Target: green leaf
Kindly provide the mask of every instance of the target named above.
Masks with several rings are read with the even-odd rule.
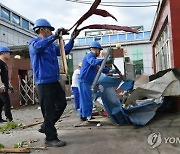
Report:
[[[2,148],[6,148],[5,147],[4,145],[0,143],[0,149]]]

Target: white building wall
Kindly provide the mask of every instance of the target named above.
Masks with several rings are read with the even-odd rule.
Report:
[[[3,45],[8,46],[29,45],[28,44],[30,40],[30,39],[37,36],[33,31],[32,29],[31,29],[34,24],[33,22],[22,16],[16,12],[12,10],[0,3],[0,45],[3,46]],[[6,18],[2,16],[2,10],[4,10],[5,8],[8,12],[9,10],[9,15],[10,19],[6,19]],[[19,17],[19,24],[13,23],[12,18],[13,13]],[[28,22],[26,22],[29,26],[28,28],[24,28],[23,25],[22,20],[26,20]]]
[[[74,69],[73,67],[74,70],[77,68],[79,63],[82,62],[83,59],[87,52],[89,52],[89,49],[82,49],[80,50],[74,50],[71,52],[73,55],[73,65]]]
[[[143,64],[143,68],[144,72],[142,72],[148,75],[152,75],[153,73],[153,68],[152,53],[152,48],[151,43],[147,43],[149,44],[144,44],[128,45],[124,46],[124,48],[127,53],[125,56],[130,57],[131,63],[133,63],[133,52],[136,50],[142,51]]]
[[[134,51],[139,50],[137,51],[142,51],[143,68],[144,74],[151,75],[153,74],[152,55],[152,50],[150,41],[145,43],[138,44],[123,44],[122,47],[125,51],[125,57],[130,57],[131,63],[133,63],[133,58],[134,60],[133,53]],[[78,63],[81,62],[85,55],[89,50],[87,47],[85,47],[81,46],[83,47],[76,49],[78,48],[72,48],[74,49],[70,52],[73,54],[73,62],[74,70],[78,67]],[[104,46],[103,49],[103,51],[107,51],[109,46]],[[112,47],[114,47],[116,46],[111,44]]]
[[[117,32],[119,33],[108,34],[98,35],[100,34],[78,38],[76,38],[73,50],[71,53],[73,53],[73,59],[74,69],[76,69],[78,63],[81,62],[87,51],[89,51],[88,47],[91,42],[97,39],[102,46],[104,51],[106,51],[110,46],[114,48],[115,48],[116,44],[120,43],[125,52],[125,57],[130,57],[131,62],[136,65],[135,66],[136,70],[136,74],[145,74],[149,75],[153,74],[152,61],[152,46],[150,40],[149,42],[150,35],[150,31],[140,31],[140,32],[136,34],[128,33],[122,32],[124,33]]]
[[[7,21],[5,21],[2,19],[0,19],[0,45],[3,46],[3,45],[10,46],[24,45],[28,45],[29,42],[31,38],[35,37],[36,35],[36,34],[30,31],[26,30],[23,29],[16,25],[14,25],[11,23]]]

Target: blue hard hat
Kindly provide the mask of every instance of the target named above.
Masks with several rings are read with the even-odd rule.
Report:
[[[0,49],[0,53],[5,52],[11,52],[9,48],[4,46],[1,46]]]
[[[33,28],[33,30],[35,30],[40,27],[47,27],[51,29],[51,31],[54,31],[55,29],[56,28],[52,27],[50,23],[45,19],[38,19],[38,21],[37,19]]]
[[[101,50],[103,50],[99,42],[95,41],[94,41],[90,44],[90,48],[97,48]]]

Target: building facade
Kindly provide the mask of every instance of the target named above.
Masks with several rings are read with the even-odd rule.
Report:
[[[156,72],[164,70],[170,68],[176,68],[180,67],[180,51],[179,53],[180,45],[180,22],[179,18],[180,8],[180,1],[176,0],[160,0],[158,9],[155,16],[151,34],[150,39],[152,42],[153,51],[154,67],[154,71]]]
[[[30,99],[30,94],[31,90],[30,88],[26,89],[29,85],[29,83],[21,82],[26,80],[29,76],[28,74],[32,74],[32,70],[30,64],[30,60],[26,58],[29,53],[28,50],[28,46],[30,39],[36,36],[36,35],[33,31],[33,29],[34,23],[29,20],[16,12],[12,10],[0,3],[0,46],[7,46],[11,49],[12,53],[10,60],[8,61],[9,79],[14,89],[14,93],[10,94],[11,101],[13,106],[18,106],[21,104],[27,104]],[[21,59],[16,59],[13,57],[17,54],[21,54]]]
[[[180,8],[180,1],[178,0],[160,0],[158,8],[155,16],[151,34],[150,39],[152,41],[153,55],[154,65],[154,69],[155,73],[164,70],[171,68],[180,68],[180,51],[179,53],[180,45],[180,22],[179,18]],[[177,111],[180,111],[180,97],[177,96],[175,100],[176,104]]]
[[[121,32],[122,33],[117,32],[111,33],[110,32],[102,34],[103,33],[96,32],[96,35],[85,35],[87,36],[81,38],[77,38],[75,41],[75,45],[72,52],[70,53],[72,54],[66,57],[70,60],[73,61],[73,69],[77,69],[75,68],[77,67],[79,62],[81,62],[86,53],[89,52],[89,45],[92,41],[96,40],[100,42],[103,48],[103,51],[108,51],[106,50],[110,47],[116,47],[116,44],[119,43],[121,44],[121,48],[125,49],[124,50],[124,56],[130,58],[130,62],[135,65],[135,70],[137,75],[144,74],[150,75],[153,74],[152,49],[151,42],[149,41],[150,35],[150,31],[143,31],[143,30],[138,33],[137,34]],[[86,34],[90,34],[88,33],[86,32]]]
[[[33,29],[34,23],[29,20],[21,15],[17,13],[0,3],[0,45],[12,46],[27,45],[28,45],[29,40],[36,35],[33,31]]]

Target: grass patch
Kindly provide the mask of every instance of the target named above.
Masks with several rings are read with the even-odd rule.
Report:
[[[14,122],[7,122],[7,124],[0,126],[0,132],[9,131],[18,127],[18,126],[19,125]]]
[[[0,143],[0,149],[2,148],[6,148],[5,147],[4,145]]]

